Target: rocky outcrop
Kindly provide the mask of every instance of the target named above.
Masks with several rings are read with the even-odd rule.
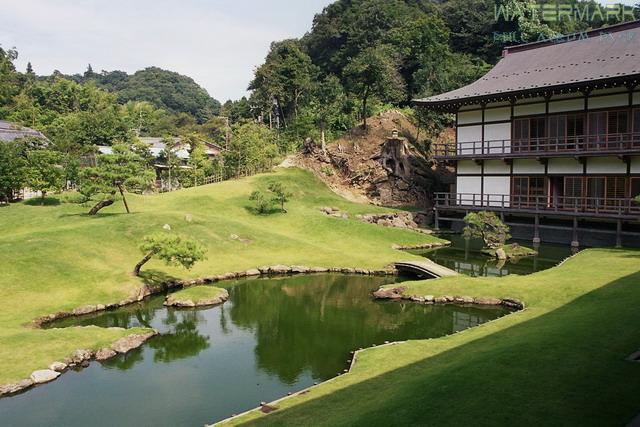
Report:
[[[355,217],[363,222],[380,225],[381,226],[407,229],[426,234],[432,234],[432,230],[420,228],[418,221],[425,221],[423,214],[415,214],[411,212],[406,212],[402,211],[400,212],[358,215]]]
[[[339,210],[339,208],[331,207],[323,207],[319,210],[327,215],[338,218],[346,219],[350,218],[348,214]]]
[[[195,300],[189,299],[181,299],[180,296],[170,295],[165,299],[164,306],[181,307],[197,307],[210,306],[220,304],[228,300],[229,296],[227,289],[219,289],[218,294],[212,297],[199,299]]]
[[[101,361],[106,360],[110,358],[116,356],[117,352],[110,348],[103,348],[97,351],[95,356],[96,360]]]
[[[61,372],[65,370],[67,368],[67,364],[64,364],[66,363],[55,361],[57,362],[54,362],[49,365],[49,369],[57,372]]]
[[[132,334],[125,337],[121,338],[111,345],[111,349],[118,353],[126,353],[131,350],[140,346],[147,340],[152,337],[156,335],[158,332],[154,330],[147,333],[141,334]]]
[[[407,299],[417,303],[432,304],[449,304],[472,305],[495,306],[501,305],[516,310],[521,310],[525,307],[523,302],[514,298],[505,298],[501,299],[492,297],[481,297],[461,296],[445,295],[437,297],[430,295],[421,296],[419,295],[405,295],[406,288],[401,286],[400,287],[388,288],[383,287],[372,293],[376,299],[393,299],[391,300]]]
[[[12,383],[3,385],[0,385],[0,396],[9,395],[13,394],[18,393],[34,385],[34,380],[30,379],[26,379]]]

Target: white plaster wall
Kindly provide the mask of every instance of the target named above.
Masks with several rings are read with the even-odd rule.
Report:
[[[465,126],[457,128],[457,134],[458,142],[481,141],[482,137],[482,128],[480,124],[476,126]]]
[[[615,157],[597,157],[593,158],[587,158],[587,174],[599,174],[622,173],[626,173],[626,163],[622,161]]]
[[[640,157],[632,157],[631,160],[631,173],[640,173]]]
[[[545,114],[545,103],[535,103],[537,104],[519,105],[514,106],[514,116],[519,116],[537,114]]]
[[[498,108],[491,108],[485,110],[485,122],[505,120],[509,120],[511,113],[510,107],[502,107]]]
[[[640,104],[640,92],[634,92],[633,95],[633,104],[636,105]]]
[[[482,107],[478,104],[474,104],[470,105],[464,106],[459,109],[459,111],[472,110],[476,109],[480,109]]]
[[[509,205],[510,185],[510,176],[505,176],[503,177],[484,177],[484,201],[490,206],[494,206],[496,207],[503,206],[507,207]],[[507,197],[502,197],[503,195]]]
[[[464,205],[481,206],[481,201],[480,195],[481,191],[481,176],[471,177],[458,176],[456,188],[457,194],[457,203]],[[473,195],[475,195],[475,202],[474,200]]]
[[[489,174],[502,173],[506,174],[510,174],[510,166],[502,160],[486,160],[484,164],[485,164],[485,173]]]
[[[580,98],[582,99],[577,99],[557,101],[551,101],[549,105],[549,112],[552,113],[562,112],[569,111],[580,111],[584,109],[584,98]]]
[[[470,174],[481,174],[481,166],[474,162],[470,160],[459,160],[457,166],[457,172],[459,175]]]
[[[619,106],[628,106],[628,94],[624,93],[623,94],[611,95],[591,98],[591,96],[588,101],[588,105],[589,109],[602,108],[614,107]]]
[[[497,124],[486,124],[484,136],[485,140],[485,145],[489,151],[489,153],[510,153],[511,123],[499,123]]]
[[[458,118],[457,123],[460,124],[474,123],[478,123],[482,121],[482,113],[480,109],[475,111],[458,112]]]
[[[583,166],[581,163],[574,159],[554,158],[556,159],[549,159],[548,166],[548,173],[553,174],[581,174],[583,171]]]
[[[625,91],[625,87],[609,87],[611,88],[597,89],[592,91],[591,93],[592,95],[596,95],[614,93],[620,93]]]
[[[513,174],[531,174],[544,173],[544,165],[536,160],[530,159],[513,159]]]

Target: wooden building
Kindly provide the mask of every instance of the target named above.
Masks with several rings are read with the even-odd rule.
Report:
[[[500,213],[507,221],[529,231],[522,233],[539,242],[543,232],[552,241],[570,240],[575,247],[584,240],[588,244],[608,243],[640,245],[637,223],[640,216],[640,205],[632,200],[640,194],[640,27],[640,21],[634,21],[552,41],[537,42],[506,48],[500,62],[481,79],[457,90],[415,101],[418,106],[456,114],[456,144],[437,144],[432,148],[436,160],[456,165],[456,182],[448,192],[435,194],[435,221],[449,220],[456,222],[467,212],[475,210],[492,210]]]

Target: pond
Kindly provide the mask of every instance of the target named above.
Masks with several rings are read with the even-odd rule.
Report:
[[[451,246],[433,250],[413,250],[409,252],[424,256],[439,264],[461,273],[476,277],[485,276],[493,276],[498,277],[513,274],[524,275],[551,268],[572,254],[570,245],[541,244],[537,249],[539,255],[512,260],[500,261],[480,253],[483,245],[481,240],[475,239],[465,239],[461,234],[447,234],[439,236],[451,242]],[[515,240],[515,242],[528,247],[532,247],[531,242],[522,242]]]
[[[475,326],[508,313],[503,307],[475,307],[422,305],[406,301],[397,302],[373,300],[370,293],[381,285],[400,279],[392,277],[354,276],[320,274],[314,275],[239,280],[226,283],[231,298],[223,305],[205,309],[178,310],[163,307],[163,296],[153,297],[141,303],[116,310],[57,322],[56,327],[87,325],[130,327],[147,326],[156,328],[161,333],[137,349],[104,362],[93,362],[85,369],[65,373],[57,380],[16,396],[0,399],[0,419],[5,426],[112,426],[116,425],[165,426],[201,426],[255,407],[262,401],[271,401],[333,377],[347,368],[350,351],[390,341],[436,337]]]

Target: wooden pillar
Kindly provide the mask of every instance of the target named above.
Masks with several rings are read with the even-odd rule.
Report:
[[[439,213],[437,208],[434,208],[434,230],[438,231],[439,229]]]

